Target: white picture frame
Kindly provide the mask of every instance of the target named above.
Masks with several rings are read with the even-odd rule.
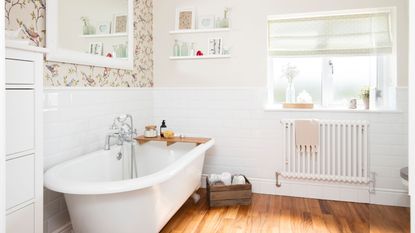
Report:
[[[198,19],[198,25],[197,29],[211,29],[215,28],[215,15],[207,15],[203,16],[199,16]]]
[[[128,15],[125,13],[117,13],[119,14],[114,14],[113,19],[113,27],[112,29],[113,33],[117,34],[118,33],[127,33],[128,29]]]
[[[103,54],[103,42],[92,42],[90,43],[89,44],[89,52],[90,54],[102,56]]]
[[[97,23],[96,28],[96,33],[99,34],[110,34],[111,32],[111,22],[105,21],[107,22],[101,22]]]
[[[209,39],[208,40],[208,55],[214,55],[212,56],[222,55],[223,53],[223,39],[221,38],[211,38]]]
[[[181,7],[176,9],[176,15],[175,26],[176,30],[194,30],[195,28],[195,19],[196,15],[195,8],[193,7]]]

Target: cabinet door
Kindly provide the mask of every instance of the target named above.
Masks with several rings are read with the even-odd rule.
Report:
[[[34,121],[34,107],[35,99],[33,90],[19,90],[7,89],[6,94],[6,155],[10,155],[29,150],[34,149],[34,132],[35,128]]]
[[[6,233],[34,233],[34,208],[33,204],[32,204],[16,211],[6,216]]]
[[[35,172],[34,155],[30,155],[28,156],[22,157],[9,160],[6,163],[6,209],[8,209],[28,201],[32,200],[35,196],[34,192],[35,186],[34,178],[35,176]]]
[[[34,63],[30,61],[15,60],[11,59],[6,59],[6,84],[33,84],[34,82],[34,76],[35,72]]]

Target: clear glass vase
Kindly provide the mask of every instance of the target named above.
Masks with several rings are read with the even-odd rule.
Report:
[[[175,40],[175,42],[173,48],[173,56],[177,57],[180,56],[180,47],[178,41],[179,40]]]
[[[295,90],[294,85],[291,81],[289,84],[288,82],[288,85],[286,89],[286,103],[293,103],[297,102],[295,100]]]
[[[186,42],[183,42],[180,50],[180,56],[189,56],[189,51],[188,46]]]
[[[84,24],[83,27],[83,35],[89,35],[90,34],[89,25],[88,24]]]

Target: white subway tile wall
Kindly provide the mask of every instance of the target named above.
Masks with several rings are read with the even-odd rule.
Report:
[[[104,145],[105,137],[115,117],[120,114],[128,113],[133,115],[135,127],[140,132],[146,124],[153,123],[153,99],[152,90],[148,89],[142,89],[126,88],[124,89],[52,89],[45,90],[44,107],[44,138],[45,147],[44,158],[45,170],[59,163],[96,150],[102,149]],[[62,194],[45,189],[44,202],[44,233],[50,233],[54,232],[66,224],[70,221],[65,201]]]
[[[292,111],[264,111],[266,90],[262,88],[168,88],[156,88],[154,96],[154,116],[157,122],[166,119],[168,127],[180,132],[189,135],[209,136],[215,138],[216,144],[207,154],[204,169],[205,174],[228,171],[234,173],[243,173],[252,180],[254,192],[350,201],[408,206],[409,200],[407,194],[407,189],[401,182],[399,169],[408,165],[407,142],[407,90],[403,88],[398,88],[398,112],[352,112]],[[375,192],[370,194],[368,185],[339,184],[340,183],[284,180],[281,188],[275,188],[275,171],[281,171],[283,162],[282,137],[282,128],[280,120],[286,118],[303,118],[353,120],[366,120],[370,122],[369,132],[370,156],[370,171],[376,173]]]
[[[103,148],[104,138],[113,119],[117,114],[130,113],[134,116],[135,125],[140,133],[145,124],[159,124],[163,120],[167,120],[167,126],[175,131],[189,136],[194,135],[212,137],[216,139],[216,145],[208,152],[203,173],[220,173],[226,171],[245,174],[252,180],[254,192],[318,198],[405,206],[409,204],[406,188],[401,182],[398,169],[407,165],[407,89],[400,88],[397,96],[400,111],[376,113],[360,112],[324,112],[264,111],[266,96],[266,90],[262,88],[155,88],[153,89],[50,89],[45,91],[45,169],[63,161]],[[282,180],[283,187],[276,189],[275,184],[275,171],[280,171],[282,167],[282,133],[280,120],[284,118],[314,118],[319,119],[366,120],[370,121],[370,170],[377,173],[375,193],[369,194],[369,185],[340,184],[331,182],[320,182],[289,180]],[[51,233],[68,223],[69,217],[63,195],[45,189],[45,232]]]

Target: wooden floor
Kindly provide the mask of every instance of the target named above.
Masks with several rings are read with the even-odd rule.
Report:
[[[202,197],[199,203],[195,205],[190,198],[163,229],[161,233],[182,233],[180,232],[209,233],[222,232],[231,233],[236,232],[240,233],[247,232],[258,233],[262,232],[267,233],[335,233],[339,232],[356,233],[389,233],[410,232],[409,227],[410,223],[409,216],[409,208],[404,208],[374,205],[300,198],[253,194],[253,203],[249,206],[240,206],[209,209],[206,198],[205,190],[198,190]]]

